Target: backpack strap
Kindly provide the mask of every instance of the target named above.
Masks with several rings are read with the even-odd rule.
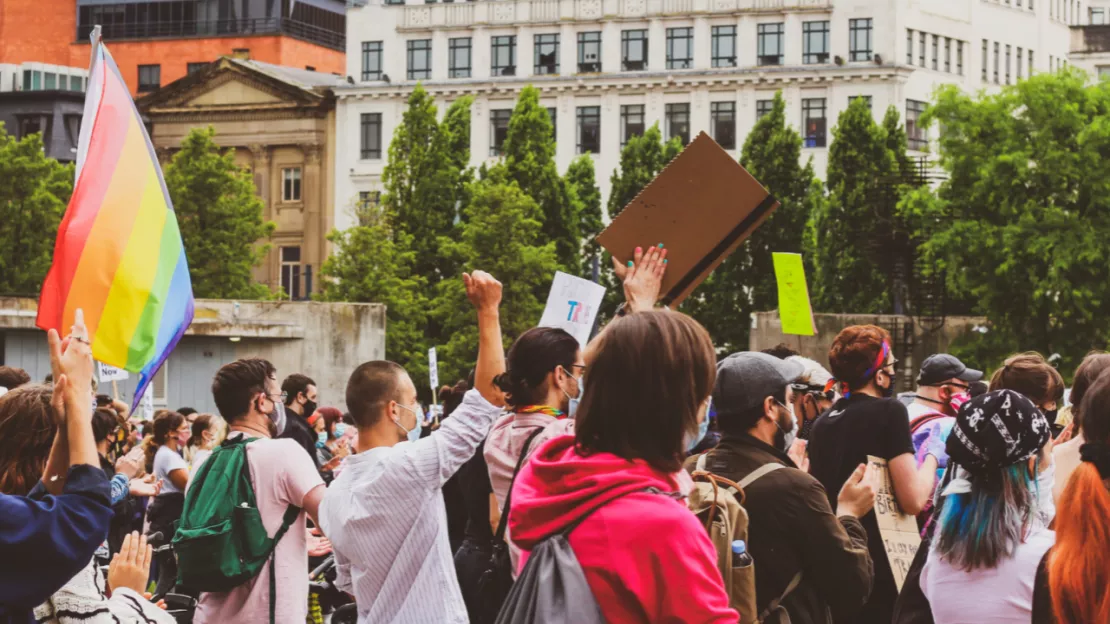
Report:
[[[543,427],[537,427],[535,431],[526,439],[514,470],[510,485],[509,491],[507,492],[495,536],[495,543],[504,542],[508,516],[511,509],[511,502],[512,490],[519,472],[528,454],[528,452],[533,441],[544,429]]]
[[[785,467],[783,464],[775,462],[764,464],[742,479],[739,483],[740,488],[745,488],[760,478],[774,471]]]
[[[919,428],[928,423],[939,419],[949,417],[949,416],[939,412],[934,412],[919,417],[910,423],[910,430],[911,434],[916,433]]]
[[[270,624],[275,624],[276,608],[276,575],[275,571],[276,559],[276,547],[279,542],[299,516],[302,510],[300,507],[290,504],[287,508],[283,517],[282,524],[274,536],[271,547],[269,574],[269,590],[270,594],[269,601],[269,620]]]
[[[565,528],[552,534],[567,536],[592,514],[602,507],[624,496],[640,492],[644,492],[658,495],[662,495],[677,501],[685,497],[680,492],[666,492],[654,487],[647,488],[627,491],[596,505]]]
[[[803,573],[800,569],[793,577],[782,594],[782,595],[770,602],[765,610],[759,614],[758,619],[761,622],[768,618],[769,615],[780,606],[787,596],[795,590],[801,582]]]
[[[701,472],[706,470],[708,452],[701,454],[698,458],[696,465],[695,470]]]

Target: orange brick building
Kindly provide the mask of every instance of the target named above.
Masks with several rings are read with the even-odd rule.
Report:
[[[103,37],[133,94],[154,91],[223,56],[232,55],[290,67],[307,68],[326,73],[345,74],[345,2],[338,0],[51,0],[0,0],[0,64],[18,65],[31,63],[87,69],[90,57],[88,36],[94,25],[102,25]]]

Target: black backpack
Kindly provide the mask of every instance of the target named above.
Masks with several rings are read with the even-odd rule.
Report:
[[[496,624],[607,624],[588,584],[585,575],[569,542],[569,534],[598,509],[624,495],[623,494],[596,506],[562,530],[546,538],[532,549],[526,565],[510,592],[496,620]],[[681,494],[663,492],[655,488],[648,488],[643,491],[681,499]]]
[[[508,518],[511,508],[512,489],[518,474],[527,456],[532,442],[543,431],[543,427],[538,427],[526,440],[513,472],[509,490],[506,496],[496,533],[494,537],[490,559],[477,584],[477,603],[482,615],[481,622],[493,622],[514,585],[513,577],[512,562],[505,536]]]

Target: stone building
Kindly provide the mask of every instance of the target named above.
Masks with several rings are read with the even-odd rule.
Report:
[[[216,140],[222,147],[233,149],[236,162],[252,171],[258,192],[265,205],[264,219],[273,221],[278,225],[270,241],[273,247],[265,262],[256,269],[255,279],[275,289],[281,286],[290,299],[306,299],[319,288],[315,277],[330,250],[326,237],[334,225],[335,120],[333,88],[342,82],[338,76],[226,56],[202,70],[176,81],[137,102],[152,127],[151,137],[164,167],[192,128],[210,126],[216,130]]]

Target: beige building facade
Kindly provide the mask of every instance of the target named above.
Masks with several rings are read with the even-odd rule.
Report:
[[[263,264],[255,269],[255,278],[275,290],[281,288],[289,299],[304,300],[320,289],[317,275],[330,250],[326,236],[334,227],[335,100],[332,90],[343,81],[338,76],[226,56],[138,101],[138,106],[151,125],[151,137],[163,166],[167,163],[193,128],[212,126],[216,132],[215,140],[221,147],[234,150],[235,162],[252,172],[257,191],[265,206],[263,218],[278,225],[269,242],[273,245]]]

